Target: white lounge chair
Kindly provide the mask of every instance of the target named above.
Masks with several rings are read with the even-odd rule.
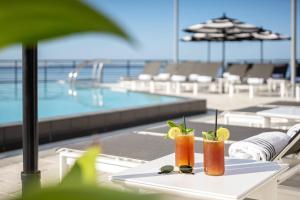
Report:
[[[287,91],[289,86],[289,82],[286,78],[287,68],[288,70],[288,64],[286,63],[277,63],[279,64],[274,64],[274,69],[271,78],[267,79],[268,90],[269,94],[271,92],[275,92],[279,91],[281,99],[282,98],[288,96],[288,95]]]
[[[285,107],[287,111],[294,108],[298,107],[299,109],[300,104],[299,102],[289,101],[279,101],[275,102],[272,102],[272,103],[255,106],[252,106],[240,109],[230,111],[226,111],[222,114],[224,118],[224,123],[227,124],[244,124],[253,127],[269,127],[271,124],[270,118],[272,118],[272,116],[266,117],[263,115],[259,114],[260,112],[265,111],[272,109],[281,107]],[[281,121],[285,121],[280,125],[288,125],[291,123],[293,123],[296,118],[291,118],[291,116],[288,116],[284,119],[284,115],[280,116],[274,114],[273,118],[277,118],[277,122],[281,117]],[[290,113],[290,115],[294,114]]]
[[[188,80],[179,82],[176,86],[176,92],[180,94],[182,90],[191,89],[193,94],[196,95],[199,93],[199,90],[204,88],[208,90],[208,91],[215,90],[216,90],[217,86],[215,81],[217,77],[218,70],[220,69],[221,63],[205,63],[193,62],[186,74]]]
[[[274,68],[274,64],[254,64],[247,72],[245,76],[245,80],[244,83],[239,84],[233,83],[229,85],[229,96],[231,96],[231,97],[236,93],[237,93],[241,90],[245,90],[249,92],[249,98],[253,98],[257,92],[257,91],[266,89],[267,91],[268,87],[266,83],[267,79],[271,78]]]
[[[132,90],[135,90],[140,88],[145,89],[146,85],[153,79],[153,77],[160,73],[161,62],[149,62],[145,64],[143,71],[141,74],[139,74],[137,78],[125,77],[121,77],[120,84],[121,87],[126,87],[126,84],[129,83]]]
[[[224,90],[224,92],[228,92],[229,86],[229,85],[234,84],[240,84],[244,78],[249,68],[249,64],[233,64],[229,65],[225,72],[223,74],[223,78],[219,78],[218,80],[223,88]]]
[[[165,69],[165,71],[153,77],[153,80],[150,81],[150,92],[152,93],[160,89],[165,90],[167,94],[171,93],[172,84],[171,77],[174,75],[178,74],[178,65],[180,64],[168,64]],[[180,78],[182,77],[177,77]]]

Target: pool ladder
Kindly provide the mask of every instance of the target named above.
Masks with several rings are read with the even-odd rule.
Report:
[[[75,83],[79,74],[80,70],[86,66],[87,65],[91,63],[93,63],[93,66],[91,80],[94,82],[100,83],[102,80],[102,72],[104,64],[105,63],[99,60],[95,60],[97,61],[88,61],[83,63],[79,65],[73,70],[68,74],[69,82],[71,83]]]

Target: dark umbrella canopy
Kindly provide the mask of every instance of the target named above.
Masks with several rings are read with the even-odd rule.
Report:
[[[244,22],[242,22],[236,19],[227,17],[225,14],[222,17],[209,20],[203,23],[195,24],[190,26],[184,30],[185,32],[198,33],[219,33],[230,34],[241,33],[246,32],[246,33],[258,31],[260,29],[252,24],[248,24]]]
[[[242,40],[242,34],[239,39],[236,34],[239,34],[256,32],[261,29],[251,24],[246,23],[233,18],[228,18],[225,14],[221,17],[212,19],[207,21],[203,23],[195,24],[189,27],[184,30],[186,32],[193,33],[195,34],[191,36],[190,41],[222,41],[222,70],[224,73],[225,67],[225,41],[238,41]],[[190,38],[183,38],[184,41],[188,41]]]
[[[249,33],[244,32],[242,33],[229,34],[221,33],[195,33],[191,35],[187,35],[182,38],[181,40],[186,42],[193,41],[253,41],[268,40],[272,41],[273,40],[289,40],[289,37],[287,37],[283,35],[278,33],[274,33],[270,31],[262,29],[258,30],[260,31]]]
[[[289,38],[277,33],[273,33],[260,27],[257,27],[251,24],[245,23],[233,18],[229,18],[224,14],[222,17],[209,20],[207,22],[191,25],[183,31],[194,34],[185,36],[181,40],[186,42],[197,41],[205,41],[212,42],[217,41],[222,42],[222,47],[223,51],[222,56],[222,69],[224,72],[225,66],[224,67],[225,60],[225,41],[260,41],[261,47],[261,60],[263,60],[263,40],[285,40],[289,39]],[[210,58],[210,55],[207,56]],[[210,54],[210,52],[207,53]]]

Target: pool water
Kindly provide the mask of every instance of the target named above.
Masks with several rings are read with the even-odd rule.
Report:
[[[73,87],[65,83],[56,83],[53,82],[49,83],[39,83],[39,96],[38,111],[39,119],[53,117],[87,113],[127,108],[137,107],[175,102],[183,100],[182,98],[158,95],[136,92],[116,91],[106,88],[80,87]],[[10,123],[22,121],[22,88],[21,84],[0,84],[0,124]]]

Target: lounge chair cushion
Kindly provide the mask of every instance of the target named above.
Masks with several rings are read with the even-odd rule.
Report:
[[[291,138],[286,133],[280,132],[265,132],[260,134],[259,134],[238,142],[233,143],[229,148],[229,156],[234,158],[258,160],[269,161],[271,160],[286,147],[289,142]]]
[[[120,76],[120,81],[131,81],[135,79],[131,77],[126,77],[122,76],[121,78]]]
[[[182,82],[186,81],[187,77],[186,79],[186,76],[178,75],[172,75],[171,80],[177,82]]]
[[[223,75],[224,78],[226,78],[231,74],[228,72],[224,72]]]
[[[147,81],[151,80],[152,76],[148,74],[140,74],[138,77],[138,79],[143,81]]]
[[[236,75],[229,74],[226,78],[229,82],[235,82],[233,83],[240,82],[241,78],[240,76]]]
[[[212,82],[213,78],[210,76],[198,75],[197,81],[201,83],[207,83]]]
[[[197,81],[199,76],[198,74],[190,74],[188,78],[190,82],[191,81]]]
[[[153,77],[154,80],[159,81],[165,81],[169,80],[169,79],[171,75],[168,73],[162,73],[158,74],[158,75]]]
[[[250,84],[256,85],[263,84],[264,83],[264,79],[262,78],[247,78],[247,83]]]

